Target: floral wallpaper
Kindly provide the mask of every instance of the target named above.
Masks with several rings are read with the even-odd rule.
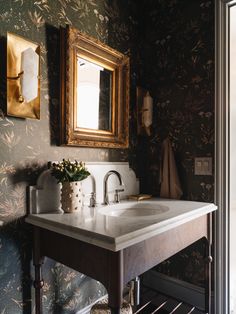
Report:
[[[148,0],[142,10],[144,18],[143,36],[146,40],[140,56],[143,61],[142,78],[144,86],[149,90],[154,100],[154,107],[152,133],[150,137],[140,138],[140,147],[138,155],[139,165],[146,170],[139,174],[142,178],[142,191],[155,195],[159,195],[160,155],[162,142],[167,136],[171,140],[175,153],[176,161],[184,194],[182,199],[207,202],[214,202],[214,175],[206,176],[194,175],[194,157],[212,157],[214,166],[214,1],[190,0],[192,1],[176,0],[160,1]],[[204,285],[204,274],[203,261],[204,243],[198,243],[157,267],[157,269],[171,275],[199,285]]]
[[[26,186],[35,183],[38,176],[45,168],[49,160],[59,160],[63,157],[87,161],[130,161],[140,178],[142,191],[158,195],[159,191],[159,159],[162,140],[167,136],[172,140],[185,199],[209,201],[213,201],[213,176],[193,176],[194,156],[213,156],[214,120],[213,104],[214,86],[214,2],[199,0],[149,0],[141,2],[132,0],[10,0],[0,2],[0,169],[0,221],[5,223],[0,228],[0,314],[34,313],[34,298],[32,285],[33,273],[31,250],[32,230],[23,221],[27,211]],[[98,149],[58,147],[59,126],[58,121],[59,91],[59,27],[70,24],[82,31],[129,55],[131,59],[130,145],[129,150]],[[6,34],[9,31],[39,43],[41,47],[41,120],[19,119],[6,116]],[[42,272],[45,282],[43,290],[43,305],[45,313],[72,314],[90,304],[106,292],[101,284],[54,261],[47,258]],[[199,243],[190,250],[186,250],[173,259],[168,260],[159,266],[158,270],[194,283],[202,284],[203,243]],[[154,99],[154,109],[152,133],[150,137],[136,137],[135,92],[137,84],[149,89]]]
[[[22,221],[27,211],[26,187],[31,184],[35,184],[38,176],[46,167],[49,160],[60,160],[64,157],[86,161],[127,161],[132,152],[128,150],[98,149],[59,147],[58,142],[59,126],[58,122],[59,102],[60,49],[59,34],[59,27],[70,24],[82,31],[104,42],[123,53],[130,54],[135,45],[136,35],[136,7],[133,1],[103,0],[10,0],[0,2],[0,148],[0,222],[4,222],[4,226],[0,227],[0,314],[34,313],[34,296],[32,282],[34,274],[31,259],[31,228]],[[41,44],[41,120],[20,119],[6,116],[6,33],[9,31]],[[43,289],[43,301],[44,313],[74,313],[88,305],[106,292],[104,287],[100,283],[59,264],[47,258],[43,270],[43,275],[45,282]],[[132,62],[131,74],[134,67]]]

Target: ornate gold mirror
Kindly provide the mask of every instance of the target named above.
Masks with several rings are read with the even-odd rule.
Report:
[[[119,52],[71,27],[65,29],[61,29],[61,57],[62,62],[61,69],[61,132],[60,136],[62,145],[98,147],[119,148],[124,148],[128,147],[128,126],[129,104],[129,58]]]

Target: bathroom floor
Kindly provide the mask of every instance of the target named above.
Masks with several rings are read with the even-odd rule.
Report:
[[[140,307],[133,312],[136,314],[155,314],[153,313],[162,314],[197,314],[201,314],[205,313],[201,311],[192,306],[171,298],[158,293],[156,291],[145,288],[142,288],[142,292],[141,303]]]

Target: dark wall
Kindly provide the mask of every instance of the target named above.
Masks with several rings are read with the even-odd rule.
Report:
[[[194,157],[212,157],[214,166],[214,1],[184,0],[172,0],[164,1],[148,0],[143,7],[143,37],[146,41],[140,54],[144,64],[142,75],[143,84],[150,92],[154,99],[154,110],[152,136],[140,139],[141,148],[138,155],[139,163],[145,170],[142,174],[142,190],[158,196],[159,190],[159,183],[160,165],[159,160],[162,142],[167,136],[171,140],[175,154],[178,169],[183,190],[183,199],[198,201],[210,202],[214,201],[214,176],[200,176],[194,175]],[[184,251],[176,257],[159,266],[158,269],[171,275],[200,285],[204,284],[204,268],[203,243],[199,243]]]
[[[0,69],[0,185],[0,219],[8,224],[0,229],[0,313],[33,313],[33,302],[31,305],[31,288],[32,284],[31,271],[31,231],[22,221],[26,213],[26,185],[35,184],[37,176],[45,168],[49,160],[61,160],[63,157],[86,161],[127,161],[133,150],[123,150],[58,147],[56,143],[59,130],[58,120],[59,104],[59,82],[60,64],[59,53],[60,49],[59,34],[59,27],[69,24],[122,52],[131,55],[135,44],[136,36],[136,6],[132,1],[100,0],[41,0],[37,1],[27,0],[18,0],[14,1],[0,1],[0,60],[1,64]],[[3,75],[6,67],[6,59],[3,53],[6,47],[6,34],[7,30],[39,43],[41,47],[41,120],[20,119],[4,116],[4,109],[6,101],[6,81]],[[101,284],[48,259],[44,267],[45,284],[43,289],[44,313],[74,313],[105,293],[104,288]],[[134,73],[134,58],[131,57],[131,70],[132,78],[137,76]],[[131,86],[135,86],[133,78]]]

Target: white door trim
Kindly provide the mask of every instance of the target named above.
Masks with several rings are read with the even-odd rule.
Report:
[[[236,4],[236,0],[215,0],[215,58],[216,62],[215,67],[215,202],[218,206],[215,222],[215,297],[215,314],[230,314],[229,303],[229,97],[229,39],[229,11],[230,7]]]

